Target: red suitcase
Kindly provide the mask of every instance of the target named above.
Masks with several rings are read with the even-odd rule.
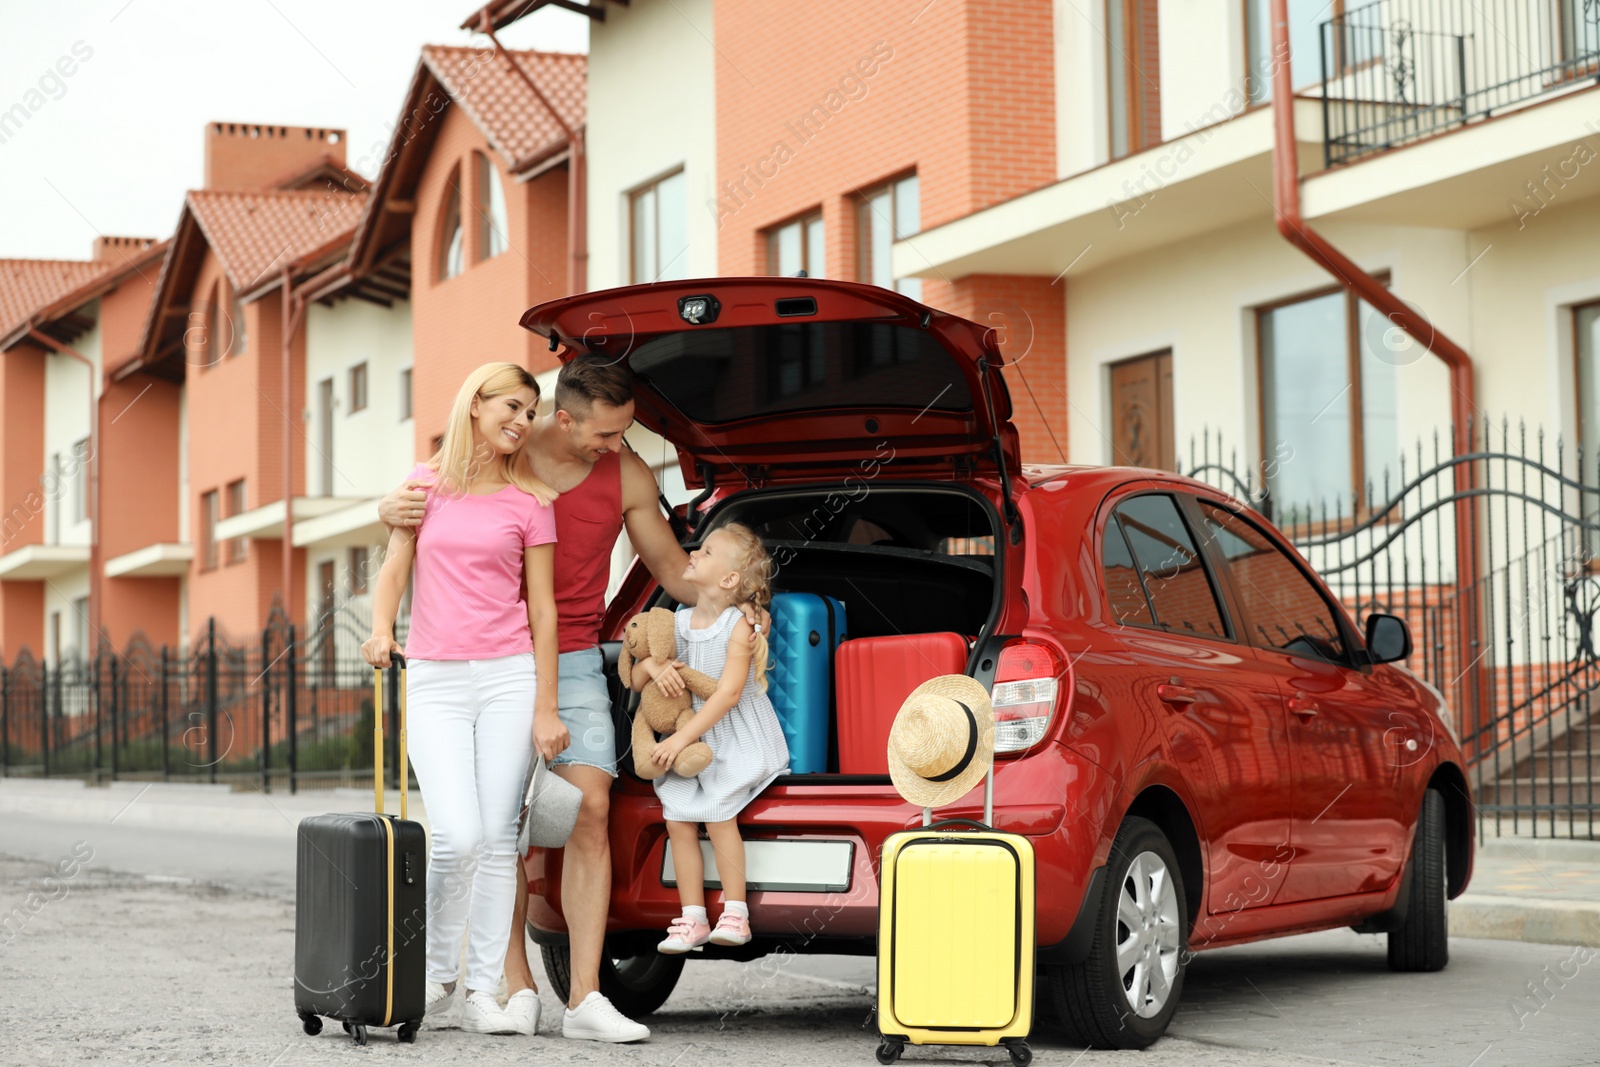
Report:
[[[939,675],[965,673],[969,645],[963,636],[952,631],[853,639],[841,643],[835,657],[839,773],[887,775],[887,743],[892,723],[903,702],[919,684]]]

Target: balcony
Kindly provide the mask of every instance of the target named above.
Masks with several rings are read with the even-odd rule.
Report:
[[[87,567],[91,551],[87,545],[36,545],[19,548],[0,557],[0,581],[32,581],[56,579]]]
[[[1600,4],[1592,0],[1484,0],[1480,3],[1445,0],[1379,0],[1347,11],[1321,25],[1320,46],[1325,163],[1330,167],[1513,111],[1551,97],[1600,84]]]

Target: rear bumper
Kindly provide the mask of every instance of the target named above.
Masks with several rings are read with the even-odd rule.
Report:
[[[847,840],[853,845],[849,886],[842,892],[751,891],[750,902],[756,941],[739,949],[706,950],[707,958],[751,958],[782,949],[797,953],[867,953],[875,951],[882,842],[889,834],[921,825],[922,812],[899,797],[888,783],[843,783],[774,785],[739,817],[745,840]],[[1057,745],[1049,744],[1025,757],[997,763],[995,826],[1031,838],[1035,851],[1038,944],[1053,946],[1067,937],[1079,913],[1092,873],[1102,828],[1078,814],[1102,807],[1084,801],[1098,784],[1098,772]],[[623,777],[614,790],[610,834],[613,883],[607,929],[607,951],[619,957],[652,950],[681,908],[676,888],[663,884],[666,836],[660,804],[647,784]],[[542,944],[566,941],[560,898],[561,853],[534,849],[527,862],[533,937]],[[938,811],[940,818],[982,818],[982,790],[977,788],[956,804]],[[721,891],[708,890],[708,900],[715,915]]]

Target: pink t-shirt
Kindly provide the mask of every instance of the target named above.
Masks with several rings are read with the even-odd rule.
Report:
[[[451,496],[430,490],[416,542],[411,626],[405,646],[406,656],[426,660],[490,659],[532,651],[524,588],[524,548],[557,540],[553,509],[511,485],[497,492],[483,495]],[[434,479],[437,474],[424,465],[417,465],[408,479]]]

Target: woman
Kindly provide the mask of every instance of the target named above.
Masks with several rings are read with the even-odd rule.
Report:
[[[520,456],[539,397],[536,380],[514,363],[493,363],[474,370],[458,392],[440,450],[409,477],[433,481],[421,527],[396,529],[375,586],[372,634],[361,650],[373,666],[387,666],[397,646],[392,627],[414,563],[416,583],[408,645],[409,748],[431,824],[427,934],[427,1014],[431,1023],[481,1033],[531,1032],[537,1021],[537,996],[530,991],[501,1010],[495,998],[510,930],[517,865],[515,844],[521,789],[534,746],[547,758],[559,752],[569,740],[557,714],[557,629],[553,594],[554,492],[529,474]],[[463,928],[469,929],[464,997],[455,996]]]

